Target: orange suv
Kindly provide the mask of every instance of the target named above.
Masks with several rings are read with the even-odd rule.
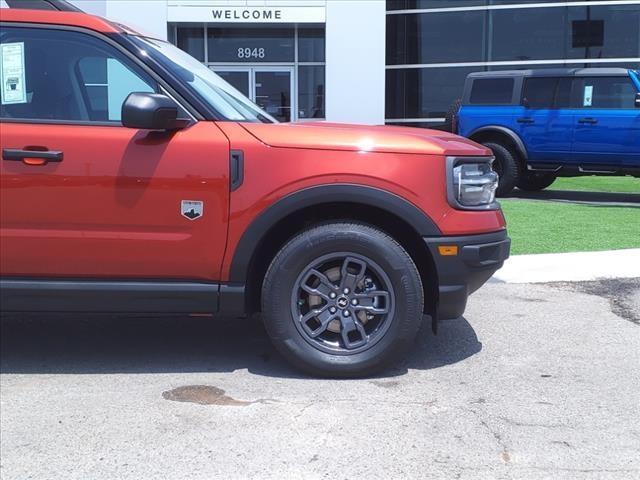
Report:
[[[206,67],[169,43],[137,34],[120,25],[81,12],[3,9],[1,17],[2,102],[1,107],[0,297],[2,312],[89,312],[247,315],[259,312],[278,351],[299,368],[319,376],[362,376],[381,369],[409,349],[424,319],[456,318],[463,314],[468,295],[485,283],[510,255],[503,214],[494,197],[497,181],[490,150],[463,138],[443,132],[409,128],[371,127],[325,123],[279,124]],[[64,1],[46,0],[47,4],[64,7]]]

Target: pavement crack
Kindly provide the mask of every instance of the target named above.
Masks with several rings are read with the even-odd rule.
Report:
[[[510,425],[520,427],[528,427],[551,428],[568,428],[568,425],[564,424],[551,424],[535,423],[521,422],[511,419],[507,417],[497,417],[502,421]]]
[[[507,444],[503,439],[501,434],[490,426],[480,414],[474,409],[468,409],[477,419],[483,428],[492,435],[498,445],[502,451],[500,457],[503,463],[507,465],[511,463],[511,455]]]

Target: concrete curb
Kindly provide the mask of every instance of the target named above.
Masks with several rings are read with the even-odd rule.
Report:
[[[624,278],[633,278],[640,277],[640,249],[620,250],[596,252],[581,252],[554,254],[520,255],[512,257],[506,261],[504,267],[496,273],[492,279],[493,282],[510,283],[537,283],[591,281],[601,279]]]

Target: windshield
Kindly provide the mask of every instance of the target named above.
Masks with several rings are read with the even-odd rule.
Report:
[[[247,98],[243,94],[221,78],[210,69],[183,51],[168,42],[137,36],[132,38],[140,48],[196,91],[200,97],[208,103],[212,108],[226,119],[236,121],[271,123],[278,123],[276,119],[265,112]]]

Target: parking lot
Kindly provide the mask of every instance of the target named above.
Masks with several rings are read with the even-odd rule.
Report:
[[[274,352],[258,323],[246,320],[215,321],[205,318],[67,318],[7,317],[2,320],[1,445],[2,479],[101,478],[137,479],[196,478],[541,478],[638,478],[640,465],[640,280],[623,280],[580,284],[514,285],[491,283],[472,297],[466,318],[442,323],[438,337],[425,330],[408,360],[377,378],[351,381],[319,380],[297,375]]]

